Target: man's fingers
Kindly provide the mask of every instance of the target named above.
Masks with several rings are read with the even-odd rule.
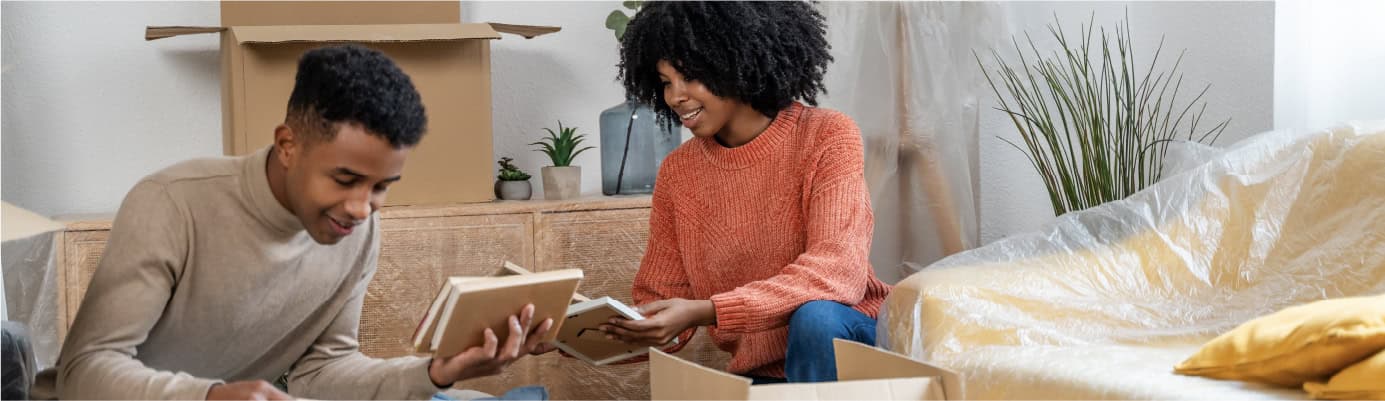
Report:
[[[293,397],[281,391],[266,381],[259,381],[256,391],[256,397],[268,400],[293,400]]]
[[[527,330],[531,327],[532,322],[535,311],[535,306],[531,303],[526,305],[523,309],[521,313],[520,322],[521,326]]]
[[[295,400],[295,398],[279,390],[275,389],[270,393],[266,394],[266,400]]]
[[[484,333],[485,340],[482,345],[472,347],[459,354],[450,357],[442,358],[435,358],[432,363],[434,368],[462,369],[471,366],[493,359],[495,355],[498,341],[492,330],[486,329]]]
[[[547,335],[553,324],[552,318],[550,318],[541,323],[534,331],[530,332],[525,342],[531,350],[539,346],[543,343],[543,338]]]
[[[530,350],[530,355],[539,355],[554,351],[558,348],[551,344],[547,343],[543,343]]]
[[[497,351],[499,341],[496,335],[492,329],[487,328],[484,333],[485,341],[483,347],[482,345],[484,359],[491,359],[495,358]]]
[[[507,360],[516,358],[523,343],[526,336],[526,332],[520,324],[519,318],[512,316],[509,319],[510,331],[503,349],[496,357]]]

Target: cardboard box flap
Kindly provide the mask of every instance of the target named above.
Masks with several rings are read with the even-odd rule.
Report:
[[[935,377],[916,377],[909,378],[808,383],[769,384],[752,386],[749,392],[748,400],[922,400],[943,400],[944,394]]]
[[[549,26],[540,26],[526,25],[508,24],[492,22],[487,22],[496,32],[518,35],[528,39],[543,35],[560,31],[561,27]]]
[[[749,396],[752,380],[712,369],[672,356],[657,349],[650,349],[650,383],[652,400],[747,400]]]
[[[9,241],[29,237],[47,232],[63,229],[64,225],[25,209],[18,207],[7,202],[0,202],[0,221],[4,222],[0,226],[0,242]]]
[[[517,35],[528,39],[560,31],[562,27],[509,24],[491,22],[484,24],[490,26],[493,32],[483,32],[479,29],[462,27],[464,33],[460,37],[440,40],[478,39],[499,39],[498,33],[505,33]],[[209,26],[146,26],[145,40],[149,41],[183,35],[217,33],[227,30],[225,27]],[[404,25],[451,25],[455,26],[459,24],[400,24]],[[413,39],[417,40],[438,40],[440,39]],[[480,24],[460,24],[463,26]],[[379,41],[377,40],[356,40],[360,41]],[[356,28],[360,25],[351,25]]]
[[[456,0],[424,1],[363,1],[359,0],[331,1],[312,0],[308,1],[221,1],[221,26],[294,25],[413,24],[461,23],[461,2]]]
[[[195,34],[216,33],[226,30],[224,27],[198,26],[146,26],[145,40],[150,41],[175,36]]]
[[[899,354],[885,351],[859,343],[835,338],[833,342],[838,372],[838,381],[887,379],[921,377],[941,377],[946,399],[953,400],[965,399],[965,390],[958,374],[952,371],[909,358]]]
[[[234,26],[229,28],[239,44],[254,43],[331,42],[405,42],[428,41],[449,41],[479,39],[498,39],[499,35],[489,24],[478,23],[474,24],[406,24],[384,25],[292,25],[270,26]]]

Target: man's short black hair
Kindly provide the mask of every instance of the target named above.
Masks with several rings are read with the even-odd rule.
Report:
[[[825,18],[807,2],[745,2],[735,1],[717,2],[651,1],[645,3],[628,25],[621,42],[620,79],[628,94],[655,108],[662,117],[677,122],[677,115],[663,101],[663,89],[656,66],[660,60],[666,60],[685,77],[698,80],[718,97],[738,99],[766,116],[774,116],[797,98],[815,106],[818,93],[826,93],[822,78],[828,64],[832,61],[826,36]]]
[[[338,123],[359,123],[370,133],[387,139],[395,148],[416,146],[424,133],[426,122],[425,111],[419,95],[408,76],[389,58],[381,52],[360,46],[347,44],[317,48],[306,52],[299,61],[295,85],[288,104],[288,121],[300,123],[296,130],[307,130],[331,140],[336,132],[334,126]]]

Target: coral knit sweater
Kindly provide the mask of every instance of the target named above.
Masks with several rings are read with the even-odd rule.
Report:
[[[813,300],[837,301],[874,318],[891,287],[876,278],[868,260],[873,228],[873,216],[865,183],[863,146],[859,130],[850,118],[836,111],[807,107],[796,102],[776,116],[768,128],[750,143],[729,149],[710,138],[693,138],[666,157],[658,174],[652,202],[650,242],[634,281],[632,295],[637,304],[672,298],[712,300],[717,322],[709,331],[718,347],[732,354],[728,372],[783,378],[789,319],[799,306]],[[679,344],[686,344],[695,331],[682,333]]]

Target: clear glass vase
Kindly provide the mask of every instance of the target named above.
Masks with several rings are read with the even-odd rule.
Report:
[[[604,111],[600,114],[600,135],[602,191],[605,195],[652,193],[658,169],[665,156],[681,143],[681,130],[671,121],[667,124],[658,124],[654,108],[628,100]]]

